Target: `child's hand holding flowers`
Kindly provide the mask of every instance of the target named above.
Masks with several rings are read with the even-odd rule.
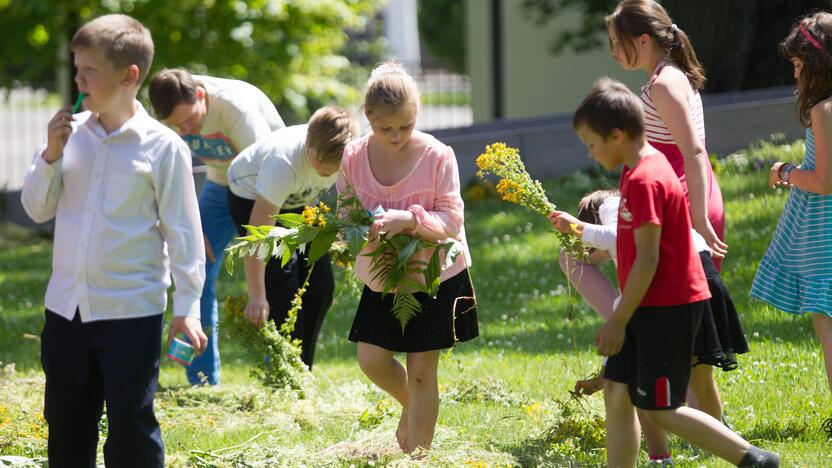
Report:
[[[548,218],[553,227],[560,232],[566,234],[573,234],[579,236],[583,234],[585,223],[576,218],[570,214],[562,211],[555,210],[548,214]]]
[[[389,210],[376,215],[369,232],[368,240],[373,241],[381,234],[390,237],[403,232],[417,228],[417,224],[415,216],[412,212],[404,210]]]

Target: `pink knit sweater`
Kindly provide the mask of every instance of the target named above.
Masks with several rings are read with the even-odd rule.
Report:
[[[352,142],[345,148],[337,185],[338,193],[342,192],[348,184],[352,187],[365,208],[372,212],[379,205],[386,210],[395,209],[412,211],[417,221],[417,228],[404,234],[435,241],[457,240],[461,245],[462,252],[453,263],[441,272],[440,281],[450,278],[472,265],[464,230],[464,205],[461,196],[457,163],[453,150],[431,136],[421,134],[430,140],[425,150],[409,173],[401,180],[390,186],[383,185],[377,181],[371,170],[368,157],[368,147],[369,135]],[[371,279],[370,268],[370,258],[365,255],[377,247],[377,241],[373,241],[366,246],[356,260],[355,271],[358,277],[375,292],[382,291],[382,283]],[[427,261],[432,252],[426,249],[416,255],[413,259]]]

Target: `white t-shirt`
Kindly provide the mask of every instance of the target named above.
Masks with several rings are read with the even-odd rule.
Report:
[[[227,173],[229,163],[243,150],[255,142],[267,137],[270,133],[285,126],[273,103],[260,89],[246,82],[199,75],[193,75],[194,79],[206,88],[208,108],[200,134],[182,135],[194,155],[208,166],[207,179],[224,186],[228,184]]]
[[[320,195],[330,189],[337,179],[337,172],[329,177],[321,177],[315,170],[309,161],[305,145],[308,125],[304,124],[285,128],[274,132],[266,138],[259,141],[242,152],[232,161],[228,171],[229,185],[230,190],[239,197],[254,200],[259,195],[282,210],[297,208],[316,203]]]

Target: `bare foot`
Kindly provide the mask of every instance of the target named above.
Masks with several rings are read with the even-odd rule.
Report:
[[[416,461],[425,460],[429,457],[429,449],[426,449],[420,446],[418,446],[412,451],[410,455],[412,460]]]
[[[409,444],[408,421],[407,411],[403,409],[398,426],[396,432],[396,437],[399,445],[401,449],[404,453],[410,453]]]
[[[588,379],[578,380],[575,385],[574,392],[580,395],[591,395],[603,389],[603,382],[602,377],[596,376]]]

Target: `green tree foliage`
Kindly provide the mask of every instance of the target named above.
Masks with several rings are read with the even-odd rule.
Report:
[[[418,9],[418,25],[421,38],[432,56],[452,71],[465,74],[467,68],[466,61],[466,47],[465,14],[464,0],[419,0]]]
[[[829,0],[758,0],[736,1],[714,0],[663,0],[663,4],[677,25],[687,33],[707,73],[706,91],[717,92],[793,84],[791,64],[780,56],[777,49],[779,42],[787,35],[797,18],[813,10],[828,10],[832,4]],[[527,15],[540,25],[546,24],[565,11],[578,11],[580,19],[574,27],[558,31],[550,44],[553,54],[568,51],[580,52],[608,46],[604,17],[613,11],[619,1],[613,0],[521,0]]]
[[[62,37],[69,39],[80,24],[102,14],[117,12],[128,14],[140,20],[152,31],[156,48],[153,72],[165,67],[183,67],[195,72],[245,80],[259,87],[269,95],[289,121],[305,119],[315,105],[329,101],[348,102],[357,99],[357,91],[350,81],[354,81],[355,71],[341,51],[349,39],[346,31],[361,31],[383,0],[178,0],[174,2],[161,0],[0,0],[0,30],[4,31],[4,39],[0,45],[0,88],[20,84],[53,87],[57,52]],[[353,78],[343,82],[342,75]]]

